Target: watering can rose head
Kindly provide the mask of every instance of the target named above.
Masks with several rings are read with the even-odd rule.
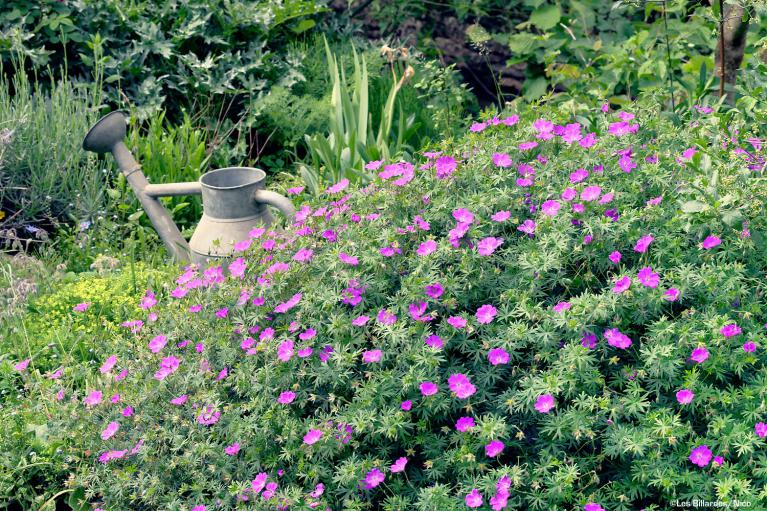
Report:
[[[112,112],[97,122],[88,133],[83,143],[83,149],[101,154],[109,152],[113,154],[118,165],[169,252],[178,261],[190,261],[203,264],[211,259],[228,257],[234,253],[235,244],[248,238],[248,233],[256,226],[267,228],[274,222],[266,205],[276,207],[290,221],[296,212],[290,200],[280,194],[264,189],[265,173],[260,169],[245,167],[233,167],[214,170],[203,175],[198,182],[150,184],[142,172],[140,166],[123,142],[126,135],[126,116],[120,112]],[[159,197],[202,194],[203,216],[188,244],[182,236],[168,211],[159,201]]]

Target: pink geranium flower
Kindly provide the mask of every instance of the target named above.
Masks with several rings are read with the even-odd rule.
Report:
[[[494,366],[502,364],[506,364],[510,361],[510,356],[508,352],[501,348],[493,348],[488,353],[488,359],[490,363]]]
[[[742,333],[742,329],[735,323],[731,323],[724,326],[720,329],[720,333],[726,338],[734,337]]]
[[[224,450],[226,454],[230,456],[234,456],[239,452],[240,448],[240,444],[238,443],[233,443],[233,444],[226,446]]]
[[[626,291],[630,288],[631,282],[631,278],[628,276],[624,276],[616,281],[613,288],[613,293],[620,294]]]
[[[303,443],[307,445],[312,445],[319,441],[323,435],[323,431],[316,429],[310,429],[303,438]]]
[[[753,341],[749,341],[743,344],[743,350],[748,353],[751,353],[756,351],[757,345]]]
[[[587,503],[584,507],[584,511],[606,511],[599,504],[595,503]]]
[[[485,446],[485,452],[488,457],[495,457],[501,454],[505,447],[504,443],[499,440],[494,440]]]
[[[277,400],[279,404],[289,404],[293,402],[296,396],[295,392],[289,391],[282,391]]]
[[[402,472],[405,470],[408,459],[405,457],[399,457],[390,467],[390,473],[397,473]]]
[[[21,372],[25,371],[29,365],[31,361],[31,359],[26,359],[19,362],[13,366],[15,371]]]
[[[710,235],[703,240],[702,247],[707,250],[708,250],[717,246],[721,244],[721,240],[718,236]]]
[[[101,391],[93,391],[87,395],[83,400],[84,404],[89,407],[97,405],[101,403],[103,395]]]
[[[491,220],[495,221],[496,222],[501,222],[505,221],[509,219],[511,215],[511,211],[502,210],[504,211],[499,211],[495,213],[491,216]]]
[[[539,396],[535,404],[535,409],[541,413],[547,413],[553,409],[555,405],[555,401],[553,396],[549,394],[545,394],[540,396]]]
[[[477,245],[479,255],[488,256],[492,254],[495,250],[503,244],[503,240],[499,238],[491,237],[486,237],[479,241]]]
[[[691,390],[687,389],[682,389],[676,393],[676,398],[680,404],[688,404],[692,402],[695,394]]]
[[[664,299],[668,301],[676,301],[678,298],[680,293],[678,289],[673,287],[670,287],[664,294]]]
[[[615,347],[619,349],[625,349],[629,348],[632,344],[631,339],[626,335],[621,332],[616,327],[611,329],[605,330],[604,337],[608,340],[608,344]]]
[[[426,256],[436,251],[437,245],[434,240],[428,240],[421,243],[416,251],[419,256]]]
[[[447,319],[447,323],[457,329],[461,329],[465,327],[467,323],[466,319],[460,316],[452,316]]]
[[[376,487],[382,483],[385,478],[385,474],[378,469],[374,468],[365,475],[364,481],[366,489],[371,489]]]
[[[440,283],[433,283],[435,284],[426,285],[424,289],[426,295],[432,298],[437,299],[443,294],[444,290]]]
[[[101,435],[102,440],[107,440],[116,434],[120,427],[119,423],[112,421],[114,422],[110,422],[102,432]]]
[[[493,153],[492,160],[495,166],[503,168],[509,167],[512,165],[512,161],[509,155],[505,153]]]
[[[476,311],[475,316],[478,323],[482,324],[486,324],[492,322],[495,317],[497,313],[497,309],[493,306],[488,304],[483,305]]]
[[[465,432],[475,427],[475,422],[473,418],[465,416],[458,419],[455,426],[457,430],[461,432]]]
[[[701,363],[705,361],[709,356],[709,352],[705,346],[694,348],[690,356],[690,359],[697,363]]]
[[[622,257],[621,253],[618,251],[613,251],[608,257],[610,261],[616,264],[620,262]]]
[[[691,452],[689,459],[692,463],[702,468],[706,467],[711,460],[712,456],[712,451],[705,444],[694,448]]]
[[[659,284],[659,275],[656,273],[654,273],[651,267],[644,267],[638,272],[637,277],[640,283],[646,287],[652,288],[656,288]]]
[[[466,495],[465,499],[465,503],[467,507],[472,508],[476,508],[481,507],[483,503],[483,499],[481,494],[480,494],[478,489],[474,488],[471,492]]]
[[[457,397],[461,399],[465,399],[476,393],[476,388],[465,374],[459,373],[451,375],[448,379],[448,384],[451,391],[456,394]]]
[[[763,438],[767,437],[767,423],[762,422],[758,422],[755,426],[755,432],[758,437]]]
[[[590,202],[598,199],[601,193],[601,187],[595,185],[593,186],[589,186],[583,189],[580,196],[581,201]]]
[[[554,312],[559,313],[565,312],[571,308],[571,303],[566,301],[559,301],[553,308]]]
[[[634,250],[640,253],[645,253],[654,239],[653,235],[646,235],[639,238],[635,245]]]
[[[84,302],[78,304],[74,306],[72,310],[75,312],[84,312],[91,306],[91,302]]]
[[[426,381],[421,383],[419,387],[421,392],[423,396],[430,396],[436,394],[439,390],[437,385],[432,382]]]
[[[362,359],[364,363],[372,363],[379,362],[382,357],[382,350],[377,349],[375,350],[371,350],[363,352]]]
[[[149,350],[153,353],[158,353],[167,343],[167,337],[164,335],[158,335],[153,338],[148,344]]]
[[[546,200],[541,206],[541,211],[544,215],[551,216],[556,216],[559,211],[561,207],[560,202],[553,200]]]

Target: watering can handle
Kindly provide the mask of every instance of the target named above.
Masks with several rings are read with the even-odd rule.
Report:
[[[253,196],[255,200],[260,203],[264,203],[276,207],[288,220],[292,221],[296,211],[291,201],[286,197],[278,193],[271,191],[260,189],[254,192]]]

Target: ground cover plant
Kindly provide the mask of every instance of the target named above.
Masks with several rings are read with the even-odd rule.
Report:
[[[754,510],[767,505],[765,307],[764,151],[753,126],[701,104],[689,112],[682,131],[651,97],[618,111],[586,101],[555,108],[525,108],[476,121],[461,141],[447,141],[412,162],[372,161],[367,166],[377,177],[363,189],[343,181],[328,187],[319,199],[295,197],[300,207],[295,224],[280,232],[255,228],[228,266],[182,270],[174,282],[150,286],[109,343],[94,345],[95,366],[90,372],[64,366],[59,373],[42,372],[35,358],[21,352],[5,363],[27,398],[46,405],[50,433],[66,451],[75,478],[67,488],[102,509],[349,509],[416,510],[499,509],[666,510],[674,499],[746,500]],[[74,318],[94,313],[84,304],[67,312]]]

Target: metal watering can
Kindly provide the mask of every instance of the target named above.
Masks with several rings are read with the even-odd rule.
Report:
[[[233,254],[235,243],[247,239],[250,231],[258,224],[268,228],[274,221],[266,205],[275,207],[290,220],[294,217],[295,208],[289,199],[277,193],[264,189],[265,173],[260,169],[245,167],[222,168],[205,173],[197,182],[150,184],[142,172],[140,166],[124,143],[126,135],[126,115],[116,110],[102,118],[90,129],[83,142],[83,149],[100,154],[112,153],[121,171],[135,193],[143,208],[170,253],[176,261],[197,263],[203,265],[213,260],[225,258]],[[203,215],[189,243],[182,237],[169,212],[159,201],[158,197],[189,195],[202,194]]]

